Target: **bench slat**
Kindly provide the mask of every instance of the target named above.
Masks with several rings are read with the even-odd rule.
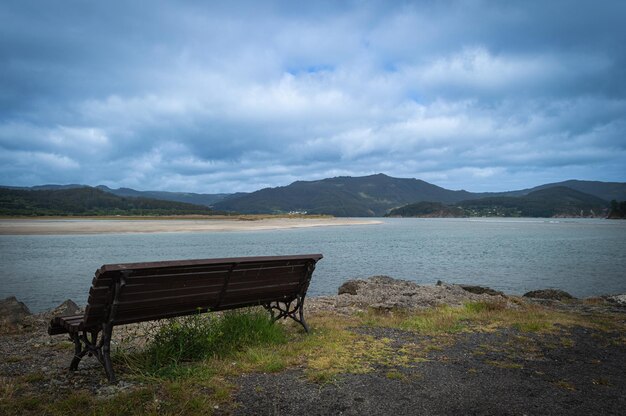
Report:
[[[120,302],[118,308],[118,316],[125,315],[140,310],[159,306],[165,309],[177,307],[188,307],[192,308],[199,307],[205,307],[212,308],[218,306],[220,291],[215,291],[199,294],[194,294],[182,296],[169,296],[158,298],[146,298],[145,300],[129,302]],[[275,284],[257,287],[246,287],[227,291],[224,295],[223,302],[243,296],[251,296],[258,295],[264,298],[272,294],[278,297],[289,295],[297,295],[298,283],[292,283],[288,285],[279,285]]]

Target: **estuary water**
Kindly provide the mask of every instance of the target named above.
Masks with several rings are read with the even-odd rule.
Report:
[[[410,280],[423,284],[433,284],[437,281],[483,285],[514,294],[547,287],[563,289],[578,297],[626,292],[626,221],[585,219],[382,219],[382,224],[289,229],[266,231],[76,235],[40,235],[0,236],[0,299],[14,295],[35,313],[50,308],[69,298],[84,305],[94,272],[103,264],[180,259],[321,253],[325,256],[318,264],[308,292],[310,296],[336,294],[337,288],[348,279],[384,275]]]

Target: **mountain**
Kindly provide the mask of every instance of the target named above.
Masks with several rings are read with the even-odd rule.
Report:
[[[0,188],[10,189],[17,190],[59,190],[72,189],[88,187],[87,185],[73,184],[62,185],[50,184],[40,185],[29,187],[24,187],[8,186],[0,185]]]
[[[548,202],[553,194],[566,198],[564,190],[545,193],[534,194],[539,191],[560,188],[566,188],[607,201],[614,199],[620,201],[626,200],[626,183],[571,180],[557,183],[541,185],[534,188],[494,193],[472,193],[464,190],[456,191],[445,189],[418,179],[396,178],[381,174],[361,177],[338,177],[312,181],[298,181],[286,186],[262,189],[251,193],[219,194],[209,194],[151,191],[139,191],[128,188],[112,189],[102,185],[97,188],[110,194],[126,198],[135,197],[177,202],[190,203],[212,207],[218,210],[245,213],[273,213],[306,212],[310,214],[329,214],[337,216],[381,216],[396,208],[421,202],[435,202],[447,205],[470,201],[475,205],[480,213],[490,203],[517,215],[521,212],[534,212],[532,206],[543,206],[548,213],[557,208],[563,210],[555,201]],[[52,190],[68,190],[85,188],[86,185],[45,185],[29,188],[3,187],[7,189]],[[498,200],[492,198],[519,198],[527,196],[531,198],[522,201]],[[430,215],[437,215],[435,207],[413,207],[418,210],[434,210]],[[533,198],[545,198],[544,205],[537,201],[533,202]],[[600,207],[597,200],[588,206]],[[580,201],[582,210],[589,208]],[[480,198],[482,203],[476,203]]]
[[[541,185],[531,189],[529,193],[539,190],[557,187],[565,187],[600,198],[607,201],[616,200],[621,201],[626,200],[626,183],[614,182],[587,181],[577,180],[569,180],[563,182],[553,183]]]
[[[538,190],[519,197],[509,196],[496,196],[462,201],[450,206],[435,202],[422,202],[405,206],[391,210],[387,216],[414,217],[462,217],[485,216],[526,217],[561,217],[604,216],[609,203],[598,197],[562,186],[558,186]]]
[[[213,205],[216,209],[244,213],[283,213],[297,211],[312,214],[328,214],[338,216],[382,216],[391,208],[420,201],[432,201],[451,203],[471,198],[476,195],[466,191],[451,191],[417,179],[393,178],[383,174],[361,177],[338,177],[314,181],[297,181],[287,186],[264,189],[240,196],[227,198]]]
[[[162,200],[188,203],[198,205],[203,205],[209,207],[231,195],[229,194],[209,194],[189,193],[177,192],[155,191],[139,191],[129,188],[124,188],[112,189],[103,185],[99,185],[97,188],[106,192],[123,197],[138,197]]]
[[[570,217],[589,216],[602,216],[609,203],[604,199],[563,186],[557,186],[537,190],[520,197],[491,197],[462,201],[456,205],[465,210],[468,216],[508,216],[531,217],[545,217],[566,216]]]
[[[597,197],[607,201],[614,200],[626,200],[626,183],[620,182],[607,182],[593,181],[571,180],[561,182],[545,184],[530,188],[519,190],[494,193],[482,193],[480,197],[505,196],[523,196],[539,190],[557,187],[565,187]]]
[[[219,194],[207,194],[160,191],[139,191],[129,188],[121,188],[113,189],[103,185],[94,187],[108,193],[123,197],[146,198],[159,200],[180,202],[211,207],[214,203],[222,200],[232,195],[242,196],[244,193],[230,194],[223,193]],[[87,185],[73,184],[63,185],[48,184],[39,186],[26,187],[0,186],[0,188],[19,190],[63,190],[90,187]]]
[[[204,215],[209,215],[217,213],[206,207],[178,202],[166,201],[144,198],[124,198],[95,188],[82,186],[63,189],[52,189],[32,190],[0,188],[0,215],[26,215],[30,216],[41,215],[187,215],[191,214]]]
[[[448,190],[417,179],[393,178],[383,174],[361,177],[340,177],[311,181],[298,181],[286,186],[264,189],[244,195],[233,195],[215,204],[216,209],[246,213],[282,213],[296,211],[314,214],[329,214],[337,216],[381,216],[396,208],[421,202],[440,203],[446,205],[462,203],[473,206],[474,211],[486,214],[487,206],[496,206],[508,215],[548,216],[559,215],[580,215],[580,209],[588,213],[591,208],[598,215],[605,209],[611,199],[626,200],[626,183],[570,180],[563,182],[547,184],[528,189],[496,193],[472,193],[464,190],[456,191]],[[458,212],[449,213],[434,206],[421,205],[410,208],[421,215],[446,215],[457,216]]]

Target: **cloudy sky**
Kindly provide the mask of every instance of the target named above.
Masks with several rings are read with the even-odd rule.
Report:
[[[243,191],[341,175],[359,176],[382,172],[392,176],[419,178],[447,188],[486,191],[518,189],[566,179],[626,181],[626,1],[525,0],[517,1],[353,1],[216,2],[170,1],[6,1],[0,2],[0,184],[26,186],[48,183],[77,183],[149,190],[189,191],[209,193]]]

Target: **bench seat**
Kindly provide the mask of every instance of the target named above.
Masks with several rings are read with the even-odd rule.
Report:
[[[49,325],[48,330],[49,335],[56,335],[66,333],[76,332],[84,330],[83,320],[84,318],[84,314],[80,314],[78,315],[72,315],[68,316],[54,317],[51,321]]]

